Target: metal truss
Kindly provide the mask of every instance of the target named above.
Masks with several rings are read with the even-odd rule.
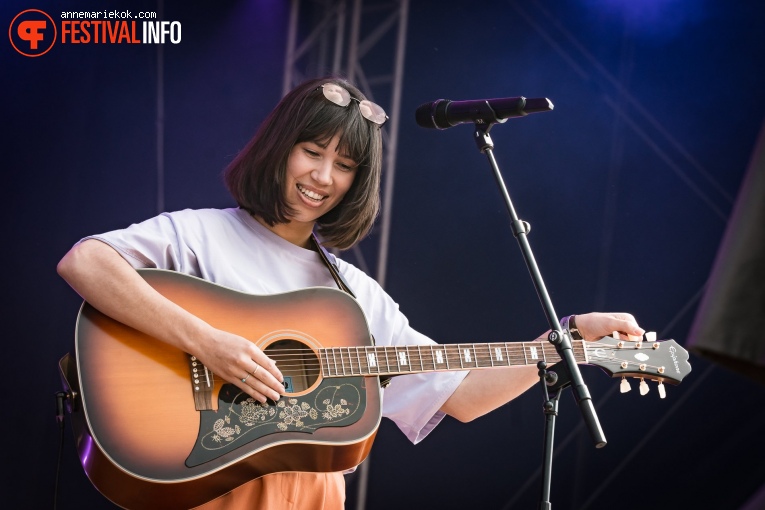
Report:
[[[386,1],[354,0],[292,0],[285,58],[283,82],[283,95],[308,77],[330,74],[343,76],[356,85],[370,100],[385,105],[390,118],[383,128],[383,175],[381,216],[372,234],[361,244],[365,246],[377,239],[377,268],[375,277],[380,286],[385,286],[398,138],[409,0]],[[365,509],[370,458],[358,468],[355,508],[361,510]],[[370,275],[369,266],[361,249],[356,245],[353,250],[357,265]]]
[[[330,74],[343,76],[356,85],[370,100],[384,105],[390,118],[383,128],[383,169],[382,212],[372,236],[378,240],[376,278],[380,285],[385,286],[398,138],[409,0],[386,1],[354,0],[292,0],[283,78],[283,95],[308,77]],[[361,250],[357,245],[352,251],[360,268],[368,272],[369,267]],[[369,244],[368,240],[361,244]]]

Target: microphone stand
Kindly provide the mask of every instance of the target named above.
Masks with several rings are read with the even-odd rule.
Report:
[[[544,392],[545,436],[543,462],[543,480],[539,510],[551,510],[550,492],[555,419],[558,413],[558,401],[562,390],[571,384],[575,398],[596,448],[600,448],[606,445],[606,440],[600,425],[588,390],[583,380],[573,353],[571,339],[568,331],[563,331],[561,327],[537,265],[527,238],[530,227],[528,223],[519,219],[511,200],[493,153],[494,146],[488,132],[495,123],[505,122],[494,116],[494,120],[476,122],[474,137],[479,151],[486,154],[511,218],[511,228],[518,242],[546,316],[551,331],[548,336],[548,341],[554,345],[562,361],[554,366],[559,368],[560,378],[556,372],[548,370],[544,360],[538,363],[541,384]]]

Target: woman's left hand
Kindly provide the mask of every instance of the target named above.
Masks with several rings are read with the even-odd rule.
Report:
[[[634,317],[628,313],[604,313],[594,312],[585,314],[577,315],[575,319],[576,326],[585,340],[592,341],[597,340],[605,336],[610,335],[615,331],[625,336],[631,335],[641,337],[646,331],[640,327]]]

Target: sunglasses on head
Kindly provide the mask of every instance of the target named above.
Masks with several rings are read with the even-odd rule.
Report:
[[[367,100],[360,100],[351,96],[348,90],[339,85],[332,83],[325,83],[319,87],[322,91],[325,98],[336,105],[346,107],[350,104],[351,100],[356,101],[359,105],[361,115],[372,123],[382,126],[388,118],[384,110],[379,105]]]

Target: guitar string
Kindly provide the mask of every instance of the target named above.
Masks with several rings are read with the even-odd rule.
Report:
[[[525,354],[515,353],[508,356],[502,361],[492,357],[490,352],[479,352],[493,346],[504,346],[503,343],[482,344],[482,348],[477,348],[471,361],[462,360],[460,351],[460,344],[449,344],[444,350],[448,351],[444,362],[435,364],[432,354],[416,352],[417,356],[409,359],[409,365],[405,364],[401,365],[398,354],[406,348],[379,347],[371,346],[365,347],[357,346],[325,348],[322,353],[326,355],[332,353],[334,359],[325,358],[320,362],[311,348],[273,349],[267,351],[270,357],[275,360],[282,371],[297,369],[307,375],[321,374],[324,366],[336,375],[360,375],[364,372],[373,375],[391,372],[390,367],[398,368],[392,372],[409,372],[405,367],[415,365],[413,372],[432,371],[442,370],[436,365],[444,365],[443,370],[459,370],[477,368],[488,368],[500,362],[500,366],[532,365],[526,362]],[[607,346],[585,346],[584,350],[592,354],[589,359],[595,361],[621,363],[625,362],[630,366],[640,367],[641,363],[610,356],[599,355]],[[370,348],[375,350],[378,361],[376,366],[358,362],[366,357],[361,355],[362,349],[366,355]],[[639,350],[654,350],[651,346],[638,348],[618,348],[614,351]],[[561,361],[555,350],[550,356],[550,361]],[[513,348],[517,350],[528,343],[513,343]],[[542,346],[545,358],[552,346]],[[645,364],[646,368],[659,369],[659,365]],[[428,366],[427,370],[417,369],[416,365]],[[355,350],[359,360],[352,359]],[[306,369],[306,363],[316,368]],[[296,353],[303,357],[297,358]],[[382,348],[382,356],[379,355]],[[278,363],[281,358],[282,364]]]
[[[357,356],[361,359],[366,359],[365,355],[370,354],[366,347],[341,347],[339,348],[325,348],[321,350],[319,356],[326,358],[329,354],[335,358],[341,357],[343,362],[354,363],[359,360],[352,359]],[[423,355],[420,351],[411,352],[407,350],[396,350],[384,347],[370,347],[378,359],[388,359],[398,360],[401,353],[405,352],[409,360],[426,359],[432,359],[434,355],[427,352]],[[314,350],[306,348],[304,349],[290,349],[270,350],[266,351],[270,358],[277,360],[282,359],[302,359],[307,360],[319,358]],[[501,363],[504,359],[525,359],[525,353],[513,353],[509,355],[505,354],[501,360],[494,357],[491,353],[477,351],[471,354],[471,359],[491,362],[496,361]],[[590,354],[589,358],[602,360],[619,359],[614,356],[605,356],[599,353],[605,351],[603,347],[593,348],[587,347],[586,351]],[[462,359],[462,353],[457,349],[446,349],[446,359]],[[548,352],[546,348],[542,354],[555,360],[560,360],[557,352]],[[614,352],[625,352],[635,351],[639,349],[614,349]],[[340,364],[342,362],[329,360],[334,363]],[[649,348],[642,348],[638,350],[649,350]],[[636,363],[629,360],[622,360],[631,363]]]

